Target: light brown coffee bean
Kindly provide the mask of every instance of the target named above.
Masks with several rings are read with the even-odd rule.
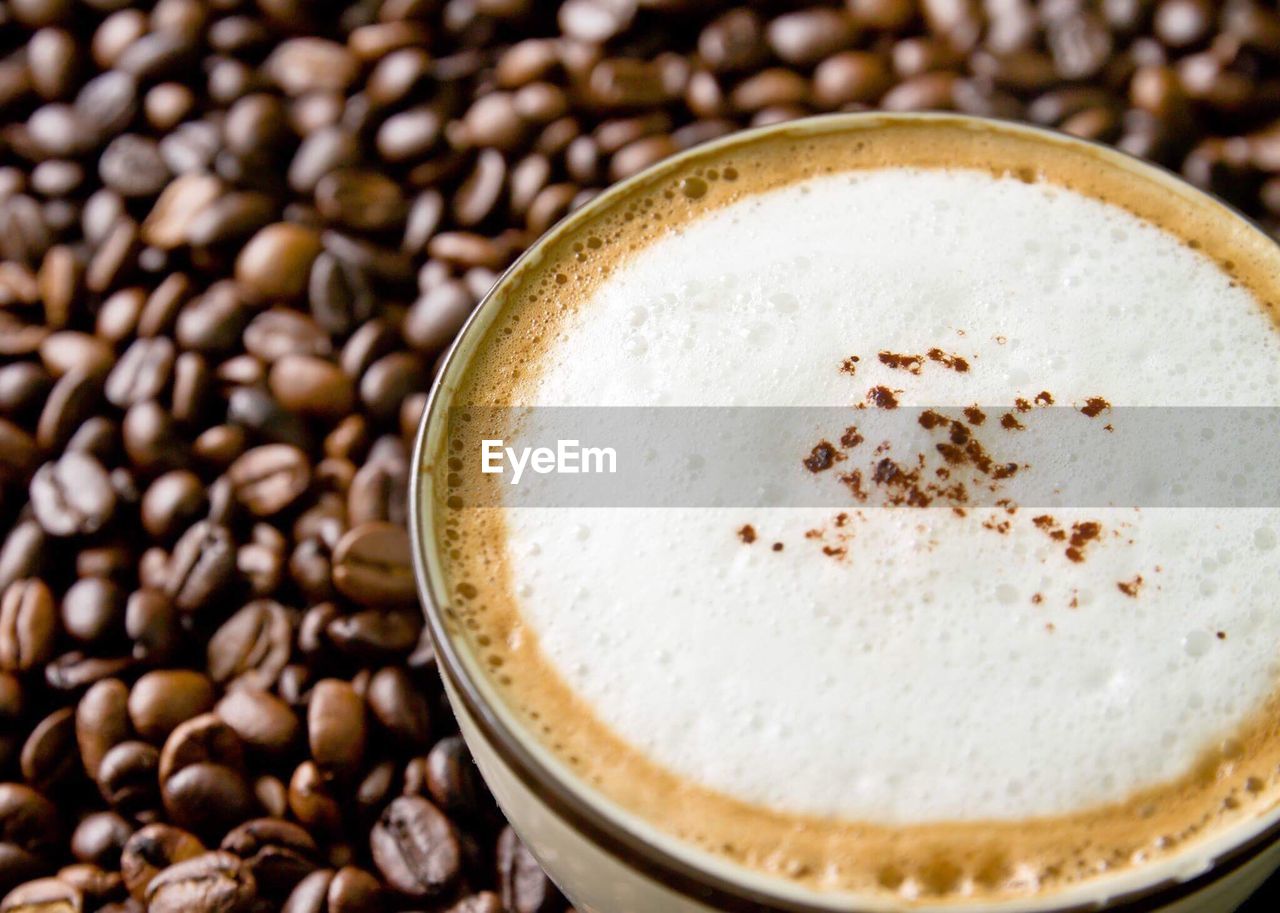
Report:
[[[307,415],[336,419],[351,412],[354,399],[354,389],[351,380],[334,362],[313,356],[290,354],[275,361],[268,374],[268,385],[274,397],[285,408]]]
[[[236,261],[235,275],[246,294],[257,300],[291,299],[300,296],[305,289],[307,277],[312,263],[321,250],[320,239],[314,230],[294,223],[280,222],[261,228],[249,241],[241,251]]]
[[[13,672],[26,672],[36,668],[52,655],[57,629],[57,613],[51,592],[42,579],[29,578],[12,582],[0,596],[0,669]]]
[[[215,682],[228,687],[237,686],[265,690],[271,689],[289,660],[294,628],[291,614],[281,605],[271,600],[256,600],[247,604],[229,618],[210,638],[207,649],[208,673]]]
[[[348,683],[335,679],[325,679],[316,684],[308,705],[307,724],[309,745],[312,758],[321,769],[346,777],[352,776],[358,769],[364,754],[366,738],[365,711],[364,701]]]
[[[278,513],[298,499],[307,489],[311,476],[311,468],[305,453],[296,447],[286,444],[268,444],[249,450],[235,461],[226,473],[234,489],[236,500],[255,516],[264,517]]]
[[[350,530],[342,537],[334,551],[333,582],[338,589],[356,602],[367,605],[384,605],[408,603],[414,599],[415,591],[408,537],[403,528],[390,523],[373,521],[365,523]]]
[[[133,731],[128,713],[129,688],[118,679],[107,678],[93,684],[79,701],[76,710],[75,734],[83,767],[91,778],[96,779],[102,759],[113,747],[132,738]]]
[[[129,716],[135,730],[141,737],[158,745],[162,743],[179,724],[211,709],[214,703],[214,688],[208,677],[190,669],[169,669],[149,672],[139,678],[130,691],[128,703]]]

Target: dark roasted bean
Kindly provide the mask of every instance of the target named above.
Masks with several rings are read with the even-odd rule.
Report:
[[[235,681],[253,688],[270,689],[289,659],[293,628],[290,616],[282,606],[269,600],[257,600],[246,605],[226,621],[209,640],[207,657],[209,674],[214,681],[223,684]]]
[[[205,852],[205,848],[195,836],[179,828],[164,824],[151,824],[141,828],[128,838],[121,851],[121,870],[127,888],[134,898],[143,898],[150,883],[159,872],[175,864],[195,857]]]
[[[236,855],[222,851],[212,851],[178,862],[157,873],[146,886],[145,896],[149,913],[246,913],[251,910],[257,894],[257,888],[252,874]]]
[[[426,799],[416,796],[402,796],[392,801],[374,826],[370,840],[373,859],[382,875],[395,890],[413,898],[427,898],[439,896],[454,882],[460,872],[461,862],[460,848],[453,826],[445,816]]]
[[[326,679],[316,684],[308,704],[307,727],[311,756],[322,770],[349,777],[357,771],[363,757],[366,742],[365,707],[364,701],[348,683],[333,679]]]

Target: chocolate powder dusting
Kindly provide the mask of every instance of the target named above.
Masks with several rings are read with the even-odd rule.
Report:
[[[881,363],[895,370],[905,370],[915,375],[920,375],[923,364],[923,357],[919,355],[902,354],[885,351],[881,351],[878,356]]]
[[[868,494],[863,484],[863,475],[861,470],[854,470],[851,472],[840,476],[839,481],[847,487],[858,502],[866,502]]]
[[[887,409],[893,409],[897,408],[899,404],[896,396],[896,392],[901,392],[892,390],[886,386],[880,385],[872,388],[867,392],[866,399],[878,408]]]
[[[755,528],[750,524],[746,524],[737,531],[738,536],[744,544],[750,544],[755,542],[757,538],[757,534]]]
[[[918,418],[918,424],[927,430],[932,430],[943,425],[948,424],[951,420],[935,410],[924,410]]]
[[[1039,405],[1048,406],[1053,405],[1054,399],[1049,391],[1041,391],[1035,398],[1035,402]]]
[[[1000,421],[1001,427],[1007,430],[1024,430],[1025,426],[1010,412],[1002,414]]]
[[[942,366],[960,373],[968,372],[970,367],[968,361],[962,357],[957,355],[947,353],[940,349],[935,347],[930,349],[927,353],[927,357],[931,360],[942,365]]]
[[[967,421],[972,425],[979,426],[985,422],[986,418],[986,414],[978,406],[974,406],[966,407],[963,411]]]
[[[836,449],[832,444],[824,439],[814,446],[809,456],[802,461],[804,466],[812,473],[822,472],[830,468],[835,462],[845,460],[845,454]]]
[[[1085,405],[1079,409],[1084,415],[1091,418],[1095,417],[1105,410],[1109,410],[1112,406],[1108,401],[1100,397],[1092,397],[1086,400]]]
[[[851,375],[856,375],[857,367],[860,360],[859,356],[850,356],[843,361],[840,368],[841,372]]]
[[[1120,591],[1131,598],[1136,598],[1144,581],[1142,575],[1136,575],[1131,581],[1118,581],[1117,586]]]
[[[854,448],[864,441],[863,437],[859,432],[857,426],[849,426],[843,433],[840,440],[841,445],[847,448]]]
[[[1033,407],[1031,402],[1024,398],[1019,397],[1015,401],[1016,410],[1021,413],[1029,412]]]
[[[1068,546],[1065,552],[1066,556],[1074,562],[1079,563],[1085,561],[1085,549],[1089,542],[1096,540],[1101,534],[1101,525],[1094,521],[1083,521],[1073,524]]]

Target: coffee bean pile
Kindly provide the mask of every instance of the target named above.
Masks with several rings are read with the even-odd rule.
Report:
[[[607,185],[675,152],[736,130],[820,111],[942,109],[1031,120],[1163,162],[1266,222],[1280,216],[1280,14],[1255,0],[851,0],[844,5],[628,0],[368,0],[342,5],[314,0],[0,0],[0,894],[3,913],[452,910],[456,913],[560,913],[566,905],[493,808],[442,699],[415,598],[405,526],[408,448],[438,356],[499,271],[547,227]]]

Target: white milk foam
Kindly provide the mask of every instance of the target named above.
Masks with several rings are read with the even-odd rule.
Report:
[[[1078,565],[1021,513],[1003,536],[982,527],[1003,510],[897,509],[865,510],[847,526],[847,554],[835,561],[804,533],[818,527],[832,535],[832,510],[514,509],[507,516],[512,592],[551,663],[617,734],[657,762],[701,785],[783,811],[894,823],[1042,816],[1088,808],[1183,775],[1203,751],[1230,735],[1276,686],[1280,615],[1274,605],[1280,562],[1276,510],[1058,510],[1057,521],[1097,520],[1105,533]],[[968,171],[884,169],[810,180],[716,210],[634,255],[560,329],[529,402],[562,405],[852,405],[874,384],[899,388],[902,405],[1005,405],[1048,389],[1062,406],[1100,395],[1114,405],[1280,405],[1280,344],[1258,302],[1206,258],[1122,210],[1063,189]],[[877,351],[921,352],[935,346],[965,356],[973,368],[964,374],[929,365],[916,377],[878,363]],[[772,454],[781,472],[803,471],[795,453]],[[1116,585],[1138,575],[1147,582],[1135,598]],[[853,353],[862,357],[855,377],[837,369]],[[759,541],[744,545],[735,532],[752,523]]]

